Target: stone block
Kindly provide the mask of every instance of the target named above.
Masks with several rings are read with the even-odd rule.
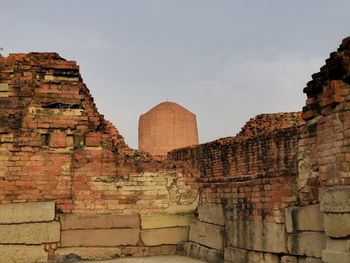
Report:
[[[172,214],[187,213],[192,213],[197,209],[199,201],[199,194],[197,190],[196,189],[195,199],[189,199],[187,204],[183,204],[171,203],[169,205],[164,211],[166,213]]]
[[[23,245],[0,245],[0,262],[3,263],[29,263],[33,262],[38,263],[43,263],[48,261],[48,253],[44,250],[42,245],[29,246]]]
[[[183,245],[184,255],[192,258],[196,258],[210,263],[222,263],[224,258],[223,251],[207,248],[209,247],[202,246],[196,243],[190,242],[185,242],[181,245]]]
[[[305,263],[323,263],[322,259],[315,258],[311,258],[307,257],[305,260]]]
[[[63,112],[62,110],[58,113],[63,115],[66,116],[81,116],[83,111],[82,109],[65,109]]]
[[[294,206],[291,207],[289,207],[285,208],[285,224],[287,233],[293,233],[295,230],[295,223],[292,221],[294,220],[293,217],[294,210],[298,208]]]
[[[181,242],[177,243],[176,248],[176,254],[182,256],[186,256],[186,247],[187,243],[191,243],[192,245],[192,242],[183,241],[185,242]],[[195,244],[194,242],[193,244]]]
[[[104,247],[126,245],[136,245],[139,240],[139,235],[140,231],[137,229],[92,229],[88,230],[65,230],[61,232],[61,247],[68,247],[83,246],[92,247],[99,246]]]
[[[41,222],[50,221],[54,220],[55,214],[55,202],[34,202],[32,203],[24,203],[8,204],[4,204],[0,205],[0,224],[22,223],[31,222]]]
[[[75,82],[79,81],[79,78],[78,77],[74,77],[68,76],[67,77],[63,76],[45,75],[44,79],[47,81],[55,82],[59,83],[60,82],[70,81]]]
[[[120,248],[98,247],[69,247],[65,248],[58,248],[55,252],[55,257],[56,261],[62,262],[68,259],[68,257],[72,256],[73,255],[77,258],[78,258],[82,260],[95,260],[112,259],[120,256],[121,254],[121,250]]]
[[[320,205],[321,211],[326,212],[342,213],[343,212],[350,212],[350,186],[348,185],[337,185],[339,186],[326,187],[320,188],[319,198],[320,200]]]
[[[227,240],[228,246],[245,249],[261,251],[269,252],[274,253],[287,253],[287,239],[285,229],[285,225],[283,224],[261,222],[245,221],[233,221],[231,220],[227,222],[226,227]]]
[[[298,258],[295,256],[282,256],[281,259],[281,263],[298,263]]]
[[[323,232],[324,230],[324,220],[323,212],[320,211],[320,205],[318,204],[316,205],[311,205],[297,209],[296,216],[296,222],[297,224],[296,229],[299,231],[318,231]]]
[[[168,214],[164,214],[162,215],[141,215],[141,225],[142,229],[148,229],[163,228],[181,226],[189,226],[194,219],[194,214],[173,214],[175,215]]]
[[[0,92],[7,92],[9,90],[9,86],[8,83],[0,83]]]
[[[205,222],[220,225],[225,225],[225,219],[224,210],[222,204],[200,204],[198,208],[198,216],[199,220]]]
[[[341,252],[346,252],[350,251],[349,248],[348,243],[350,240],[345,239],[341,239],[327,238],[327,250]]]
[[[345,237],[350,236],[350,213],[325,213],[324,219],[325,231],[327,235],[328,236],[336,238]]]
[[[136,229],[140,228],[140,222],[139,215],[136,214],[132,215],[90,215],[68,214],[60,214],[60,219],[62,230],[83,229],[98,229],[121,228],[129,228]]]
[[[193,222],[190,227],[189,240],[190,241],[204,245],[210,248],[213,248],[219,250],[223,250],[224,244],[224,227],[218,225],[210,224],[198,221],[193,221]]]
[[[278,263],[279,261],[279,255],[271,253],[267,253],[261,252],[251,251],[249,254],[249,259],[251,263],[257,263],[255,262],[264,263]]]
[[[244,263],[280,263],[279,257],[277,254],[254,251],[230,247],[226,247],[224,251],[224,256],[225,262]]]
[[[326,250],[322,252],[322,261],[326,263],[349,263],[350,261],[350,253],[348,252],[339,252]]]
[[[236,248],[230,247],[225,247],[224,252],[224,257],[225,261],[240,263],[249,263],[247,262],[248,254],[248,250]]]
[[[326,245],[326,237],[324,233],[322,232],[301,232],[303,233],[289,234],[288,237],[288,250],[289,254],[303,256],[319,258],[321,258],[322,254],[322,251],[325,249]]]
[[[160,246],[154,246],[150,247],[140,246],[133,246],[121,247],[123,257],[124,256],[138,257],[145,256],[149,256],[158,255],[156,256],[163,255],[174,255],[176,252],[176,245],[162,245]]]
[[[183,241],[187,241],[188,239],[188,235],[189,227],[174,227],[172,228],[164,228],[156,229],[142,230],[141,233],[141,238],[145,246],[155,246],[167,244],[176,244]]]
[[[285,219],[286,225],[286,229],[288,233],[292,233],[298,231],[317,231],[324,232],[324,227],[323,212],[320,211],[320,205],[310,205],[303,207],[289,207],[285,209],[286,221]]]
[[[60,240],[60,224],[57,222],[50,222],[48,223],[28,223],[24,224],[4,225],[0,225],[0,244],[37,244],[59,242]]]
[[[14,134],[12,133],[8,133],[10,134],[2,134],[0,137],[0,142],[3,143],[10,143],[14,142]]]

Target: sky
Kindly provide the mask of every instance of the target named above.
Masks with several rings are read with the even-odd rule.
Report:
[[[99,112],[115,124],[129,146],[137,149],[138,117],[164,100],[174,101],[196,114],[201,143],[236,134],[247,121],[258,114],[301,110],[306,98],[302,91],[312,74],[318,71],[331,52],[336,50],[342,39],[350,34],[349,20],[350,0],[285,0],[103,0],[62,0],[58,1],[46,0],[0,0],[0,46],[3,54],[48,51],[57,52],[65,59],[78,61],[83,78],[95,100]]]

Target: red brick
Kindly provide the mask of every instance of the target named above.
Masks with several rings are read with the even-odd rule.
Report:
[[[59,132],[55,132],[50,134],[50,141],[49,146],[55,148],[63,148],[67,146],[67,135],[65,133]]]
[[[101,133],[99,132],[90,132],[86,134],[85,141],[85,145],[89,147],[96,147],[101,146],[102,138]]]

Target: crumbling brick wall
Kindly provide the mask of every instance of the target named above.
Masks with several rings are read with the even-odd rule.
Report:
[[[282,112],[278,113],[262,114],[256,116],[256,117],[252,118],[243,126],[241,130],[236,136],[247,138],[270,132],[281,129],[283,129],[295,126],[300,126],[304,121],[302,117],[301,112]]]
[[[1,129],[0,162],[0,202],[20,202],[44,200],[55,200],[59,210],[64,213],[78,212],[83,213],[128,213],[158,211],[167,209],[171,202],[170,191],[177,195],[176,204],[193,202],[196,198],[197,193],[194,175],[186,176],[169,169],[167,163],[155,160],[133,150],[128,147],[115,127],[98,112],[91,96],[79,73],[79,68],[75,62],[64,60],[54,53],[32,53],[28,54],[15,54],[0,59],[0,108],[0,123]],[[174,178],[175,184],[166,181],[168,177]],[[152,172],[155,174],[146,176],[147,172]],[[167,184],[172,185],[172,189],[167,188]]]
[[[348,200],[350,195],[349,180],[349,134],[350,54],[350,38],[345,38],[337,51],[332,53],[318,73],[314,74],[304,91],[307,95],[306,105],[303,109],[301,120],[299,113],[268,115],[261,115],[247,123],[238,136],[222,139],[196,147],[177,150],[169,154],[170,158],[197,165],[200,172],[201,197],[198,212],[198,219],[191,227],[189,241],[180,247],[185,254],[205,259],[210,262],[277,262],[349,262],[350,208]],[[289,123],[299,127],[288,128]]]
[[[295,157],[298,138],[298,127],[292,127],[248,138],[241,139],[240,137],[226,138],[192,148],[187,148],[173,151],[168,155],[175,160],[185,160],[191,155],[199,170],[202,176],[198,180],[201,184],[201,198],[202,202],[213,203],[220,203],[224,202],[233,203],[241,207],[236,211],[246,219],[260,221],[264,220],[271,221],[278,220],[283,220],[283,210],[286,204],[296,202],[295,193],[294,180],[296,176],[296,166]],[[278,213],[282,216],[278,219],[275,217]],[[276,206],[281,204],[281,208]]]
[[[213,262],[220,262],[225,258],[226,262],[234,261],[242,253],[249,257],[265,257],[264,252],[277,253],[287,253],[287,240],[284,232],[285,214],[285,208],[297,204],[295,181],[297,174],[296,152],[298,143],[299,127],[302,122],[299,113],[262,114],[250,120],[236,137],[230,137],[193,147],[176,150],[169,153],[167,157],[178,162],[197,166],[201,176],[198,180],[201,187],[200,202],[198,210],[198,220],[191,226],[190,235],[190,242],[185,243],[182,248],[185,254]]]
[[[29,54],[15,54],[0,58],[0,205],[0,213],[6,203],[24,203],[48,201],[55,201],[56,219],[63,220],[65,214],[81,217],[93,225],[82,228],[61,229],[61,240],[49,247],[48,253],[41,253],[43,260],[57,256],[64,257],[72,253],[85,259],[91,258],[98,253],[100,259],[113,257],[113,253],[125,255],[144,255],[168,253],[175,253],[176,242],[188,239],[188,220],[180,219],[178,224],[176,214],[183,213],[190,217],[198,203],[198,186],[196,179],[199,172],[182,167],[173,167],[172,162],[156,159],[129,148],[115,127],[98,112],[91,96],[79,73],[79,68],[75,62],[65,60],[54,53],[31,53]],[[11,251],[18,251],[18,255],[22,255],[18,262],[31,262],[31,258],[24,255],[39,252],[32,250],[37,243],[34,238],[24,244],[21,239],[12,239],[10,235],[7,240],[0,240],[0,251],[8,256],[0,262],[12,262],[13,256],[8,257]],[[116,224],[105,225],[106,220],[113,221],[123,220],[123,215],[128,215],[138,222],[130,228]],[[156,220],[160,220],[159,225],[147,226],[141,224],[144,215],[154,215]],[[176,223],[162,223],[162,217],[157,219],[157,214],[170,214]],[[117,238],[113,243],[115,250],[107,249],[111,245],[109,236],[123,234],[130,239]],[[9,234],[16,235],[21,231],[16,231],[15,222],[8,222],[2,228],[15,229]],[[151,238],[155,235],[159,237],[157,242]],[[13,211],[20,211],[13,205]],[[23,221],[25,229],[27,221]],[[87,243],[89,248],[83,248]]]
[[[303,117],[306,122],[301,132],[298,150],[298,164],[299,168],[298,185],[298,192],[301,206],[312,203],[320,203],[320,209],[324,214],[324,230],[327,236],[327,247],[322,253],[323,262],[350,262],[350,256],[348,248],[345,244],[350,235],[350,208],[348,200],[350,195],[350,157],[349,153],[350,123],[349,99],[350,95],[350,38],[345,38],[337,51],[332,53],[318,73],[312,74],[312,79],[304,90],[307,95],[306,105],[303,109]]]
[[[174,253],[176,242],[190,240],[179,244],[178,249],[187,255],[201,258],[209,262],[264,262],[269,263],[310,262],[349,263],[350,210],[349,151],[350,37],[330,57],[304,90],[308,98],[301,117],[299,113],[262,114],[250,120],[237,136],[225,138],[201,145],[174,150],[165,158],[157,159],[129,148],[114,126],[99,114],[74,62],[66,61],[53,53],[19,54],[0,59],[0,203],[26,203],[32,201],[55,201],[57,216],[46,220],[54,225],[61,221],[61,236],[45,246],[46,253],[35,247],[38,257],[65,257],[71,253],[87,256],[98,251],[104,258],[116,255],[141,255]],[[8,254],[21,247],[23,256],[37,242],[20,244],[7,236],[6,243],[0,243],[0,250]],[[41,216],[29,214],[32,204],[28,203],[20,228]],[[5,216],[3,231],[9,231],[5,224],[17,229],[14,215]],[[124,233],[128,238],[107,239],[114,233]],[[188,229],[196,207],[197,216]]]

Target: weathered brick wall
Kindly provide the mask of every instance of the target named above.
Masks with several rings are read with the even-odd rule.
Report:
[[[113,243],[114,249],[108,249],[110,245],[109,234],[118,236],[118,226],[109,228],[103,225],[105,215],[117,215],[117,222],[122,215],[129,215],[140,221],[144,215],[152,215],[156,218],[169,214],[176,219],[176,214],[183,213],[191,214],[197,208],[199,198],[197,178],[198,171],[189,167],[176,167],[171,162],[150,157],[129,148],[115,127],[98,113],[92,98],[80,75],[78,66],[72,61],[66,61],[54,53],[31,53],[29,54],[14,54],[0,59],[0,204],[13,203],[24,203],[36,201],[55,201],[55,210],[58,216],[69,214],[94,217],[99,224],[87,229],[63,229],[58,243],[50,249],[49,258],[64,256],[72,253],[85,258],[94,258],[97,253],[100,259],[111,257],[115,254],[129,255],[144,255],[168,253],[175,253],[176,242],[188,240],[188,225],[162,224],[144,229],[139,221],[137,227],[127,232],[133,233],[136,238],[126,248],[120,238]],[[1,247],[5,251],[13,251],[13,247],[25,255],[29,247],[23,247],[21,241],[14,240]],[[32,258],[22,257],[17,262],[31,262]],[[91,243],[87,245],[84,236],[92,237]],[[151,239],[153,235],[158,236],[158,243]],[[94,233],[101,238],[94,241]],[[103,246],[100,250],[95,247]]]
[[[300,120],[300,114],[277,114],[274,118],[270,115],[265,122],[261,122],[261,115],[255,120],[250,120],[246,127],[252,127],[255,123],[255,134],[250,130],[235,137],[225,138],[209,143],[190,148],[179,149],[169,153],[168,158],[175,160],[180,164],[197,166],[200,171],[200,200],[197,218],[190,227],[189,242],[182,243],[178,246],[181,253],[211,262],[242,262],[246,263],[257,262],[275,263],[300,262],[321,262],[322,253],[326,245],[326,237],[324,232],[323,215],[318,204],[301,207],[304,203],[299,197],[303,195],[298,189],[298,175],[300,167],[300,131],[304,129],[304,125]],[[272,119],[274,124],[277,118],[285,116],[288,120],[277,126],[275,131],[267,120]],[[317,153],[310,150],[310,155],[303,155],[310,158]],[[304,169],[311,169],[310,164],[304,163]],[[284,123],[290,123],[291,127],[283,127]],[[290,121],[291,116],[297,119]],[[258,122],[264,127],[259,128]]]
[[[350,231],[350,207],[349,203],[350,191],[350,157],[349,153],[350,123],[350,38],[345,38],[337,51],[332,53],[318,73],[314,74],[304,91],[307,95],[306,105],[303,109],[303,117],[306,123],[301,132],[301,138],[298,149],[298,164],[299,168],[298,187],[299,198],[302,205],[313,203],[320,203],[320,209],[324,214],[324,229],[327,236],[327,247],[322,253],[323,262],[350,262],[349,247],[344,244],[349,241]]]
[[[305,144],[314,147],[314,168],[315,175],[307,174],[304,176],[310,178],[317,177],[317,183],[322,186],[342,185],[346,185],[350,184],[349,169],[349,155],[347,150],[350,126],[349,100],[350,94],[350,39],[346,38],[336,52],[331,53],[330,58],[326,60],[326,64],[322,67],[319,73],[313,74],[312,79],[304,90],[307,95],[306,105],[303,109],[303,117],[306,123],[301,135],[305,139],[301,141],[301,147]]]
[[[296,192],[296,186],[297,168],[296,157],[299,133],[299,126],[301,122],[299,113],[284,113],[273,115],[260,115],[255,119],[250,120],[238,136],[221,139],[194,147],[175,150],[168,154],[168,158],[173,160],[183,165],[196,166],[200,172],[200,177],[198,181],[201,187],[200,202],[198,209],[198,219],[191,225],[189,238],[190,242],[183,243],[179,248],[185,254],[211,262],[222,262],[225,257],[225,262],[275,262],[279,262],[280,253],[288,254],[287,241],[287,235],[285,231],[285,209],[297,203]],[[279,119],[281,123],[277,124]]]
[[[262,114],[255,116],[257,117],[252,118],[243,126],[241,130],[236,136],[247,138],[270,132],[281,129],[283,129],[295,126],[301,126],[304,122],[302,118],[301,112],[281,112],[279,113]]]
[[[330,262],[344,263],[350,261],[349,247],[350,225],[349,137],[350,65],[350,37],[330,57],[304,90],[308,97],[301,119],[299,113],[264,114],[250,120],[238,135],[191,147],[174,150],[165,158],[156,159],[129,148],[114,126],[99,114],[74,62],[66,61],[53,53],[19,54],[0,59],[0,203],[18,203],[53,200],[62,225],[60,243],[57,238],[45,246],[46,253],[39,249],[37,256],[66,257],[72,253],[90,259],[97,253],[103,258],[119,255],[141,255],[174,253],[176,243],[189,240],[177,246],[182,253],[213,262],[259,262],[274,263],[301,262],[309,263]],[[0,242],[0,250],[7,252],[20,248],[24,255],[27,249],[25,241],[14,238]],[[135,224],[121,227],[112,220],[130,217]],[[118,234],[130,233],[128,244]],[[189,226],[196,208],[198,217]],[[100,234],[100,239],[84,238]],[[114,234],[119,237],[111,241],[108,237]],[[82,226],[76,225],[77,221],[88,222]],[[19,224],[28,224],[27,218]]]
[[[169,154],[170,158],[197,166],[200,171],[201,196],[198,211],[198,220],[194,222],[190,229],[190,241],[179,246],[183,253],[212,262],[248,262],[284,263],[291,262],[350,262],[349,244],[350,230],[350,213],[349,199],[350,195],[349,176],[350,166],[349,162],[350,78],[350,38],[346,38],[337,51],[333,52],[319,73],[314,74],[304,90],[308,97],[302,115],[303,123],[298,113],[287,115],[261,115],[249,121],[238,136],[219,140],[192,148],[177,150]],[[295,124],[299,128],[287,128],[290,123]]]
[[[296,160],[296,149],[299,131],[297,127],[291,127],[247,138],[235,137],[221,139],[195,147],[176,150],[169,153],[169,158],[179,162],[190,159],[191,165],[196,165],[200,171],[201,176],[198,180],[201,184],[201,201],[205,203],[229,203],[237,206],[236,217],[246,220],[277,222],[283,222],[284,208],[296,202],[295,181],[297,171]]]
[[[22,263],[35,262],[40,263],[47,262],[48,258],[53,256],[53,252],[58,246],[60,239],[60,225],[55,214],[55,202],[35,202],[33,203],[0,204],[0,263]]]
[[[197,199],[197,186],[194,179],[194,175],[170,169],[167,163],[151,159],[129,148],[115,127],[98,113],[92,98],[80,75],[78,66],[72,61],[66,61],[54,53],[32,53],[28,54],[16,54],[0,59],[0,167],[0,203],[48,200],[55,200],[59,211],[63,213],[145,213],[160,212],[180,204],[189,205]]]

